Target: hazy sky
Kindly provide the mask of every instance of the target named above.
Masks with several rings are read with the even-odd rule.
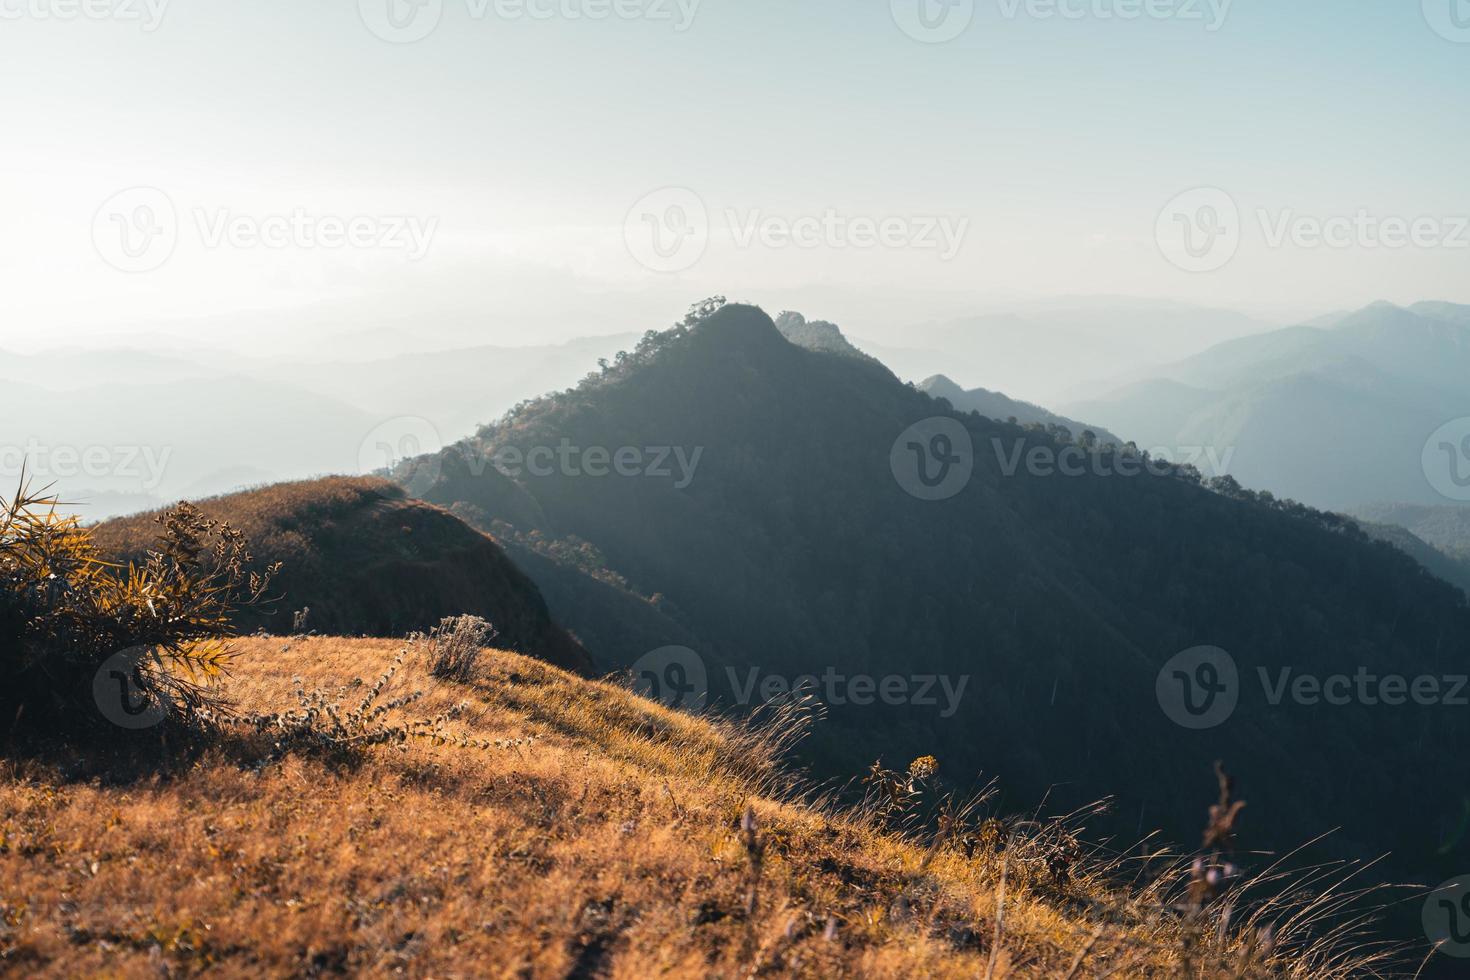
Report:
[[[715,292],[759,302],[800,292],[846,296],[854,333],[872,335],[965,305],[959,294],[1007,297],[1102,293],[1165,297],[1289,316],[1386,300],[1470,299],[1470,199],[1465,94],[1470,76],[1470,1],[1454,0],[841,0],[0,0],[0,349],[162,326],[197,330],[260,309],[262,323],[374,327],[450,315],[484,328],[483,342],[522,343],[649,326],[646,312]],[[1326,222],[1333,245],[1316,241],[1311,222]],[[1396,246],[1396,221],[1413,235]]]

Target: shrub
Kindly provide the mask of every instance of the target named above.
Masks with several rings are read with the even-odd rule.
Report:
[[[215,686],[228,667],[232,616],[240,607],[260,602],[278,566],[251,573],[246,567],[253,559],[243,536],[226,524],[207,520],[186,503],[159,516],[159,542],[140,565],[116,566],[100,560],[89,532],[73,517],[59,515],[55,499],[31,492],[23,482],[11,501],[0,500],[0,722],[8,733],[20,729],[55,731],[101,727],[103,717],[93,689],[100,672],[121,653],[132,687],[129,697],[157,712],[159,718],[196,727],[216,720],[226,707]]]
[[[388,745],[403,747],[411,740],[467,748],[514,747],[531,742],[531,738],[496,740],[475,739],[450,730],[448,726],[468,709],[464,701],[430,717],[403,719],[399,712],[424,698],[425,692],[419,689],[392,697],[386,697],[391,682],[415,649],[412,638],[371,686],[359,676],[345,689],[334,693],[320,688],[307,691],[301,678],[294,678],[296,709],[244,716],[241,722],[272,738],[271,758],[279,758],[291,753],[320,753],[346,762],[357,758],[368,747]]]
[[[497,635],[492,625],[482,618],[470,614],[445,618],[425,636],[412,637],[411,641],[427,642],[431,674],[440,679],[468,682],[475,678],[479,654]]]

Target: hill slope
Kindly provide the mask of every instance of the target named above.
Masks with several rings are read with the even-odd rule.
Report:
[[[245,533],[260,561],[284,563],[274,589],[281,597],[268,608],[248,611],[239,628],[289,634],[295,610],[310,609],[307,628],[329,633],[399,636],[436,625],[442,617],[469,613],[492,621],[504,646],[586,674],[593,666],[584,648],[554,623],[535,584],[514,565],[494,541],[440,509],[410,499],[394,484],[375,478],[340,478],[278,485],[204,501],[198,505],[207,516],[226,521]],[[156,529],[153,513],[113,520],[96,527],[93,537],[102,553],[118,560],[137,559],[152,546]]]
[[[1465,762],[1447,757],[1426,769],[1419,746],[1455,743],[1470,735],[1466,713],[1445,707],[1396,711],[1360,699],[1341,706],[1271,694],[1278,675],[1461,675],[1470,632],[1466,598],[1389,545],[1372,542],[1349,521],[1202,486],[1185,472],[1117,476],[1117,457],[1105,456],[1076,476],[1007,465],[1005,460],[1067,451],[1049,435],[969,415],[951,418],[974,449],[972,477],[948,500],[919,500],[895,476],[909,427],[939,413],[935,402],[875,364],[794,347],[757,308],[729,306],[695,326],[654,337],[620,368],[573,393],[536,403],[433,462],[427,498],[494,528],[544,589],[555,615],[591,643],[600,662],[650,669],[649,653],[671,643],[691,647],[672,673],[662,650],[650,671],[686,692],[703,671],[712,701],[758,705],[765,692],[810,677],[832,716],[806,752],[822,773],[851,772],[880,755],[941,754],[956,772],[995,774],[1023,806],[1046,796],[1075,804],[1113,793],[1120,797],[1114,830],[1161,824],[1174,841],[1194,836],[1195,813],[1178,802],[1215,758],[1228,759],[1272,818],[1268,845],[1284,850],[1340,825],[1339,851],[1360,857],[1394,851],[1397,871],[1439,881],[1470,861],[1458,832]],[[1215,727],[1189,731],[1171,722],[1162,703],[1172,657],[1199,647],[1223,648],[1236,669],[1238,706]],[[678,447],[694,472],[665,453],[666,472],[594,476],[579,466],[584,448]],[[499,470],[488,461],[567,448],[571,464]]]
[[[532,659],[490,650],[474,685],[435,682],[411,659],[382,695],[426,692],[417,709],[431,715],[464,701],[459,733],[498,744],[482,750],[411,742],[401,752],[382,747],[351,763],[305,754],[250,765],[245,745],[221,744],[156,776],[124,766],[115,755],[68,750],[9,763],[0,785],[0,963],[17,977],[277,976],[794,977],[978,977],[994,965],[993,977],[1178,976],[1187,932],[1165,903],[1174,895],[1169,874],[1133,890],[1116,885],[1119,869],[1080,855],[1061,885],[1047,869],[1047,837],[1009,824],[1005,853],[969,853],[958,842],[890,832],[860,813],[808,805],[783,792],[770,735],[695,719],[603,683],[586,682]],[[390,640],[240,640],[233,688],[246,712],[278,711],[296,686],[334,691],[358,676],[371,682],[400,648]],[[1305,949],[1280,911],[1275,959],[1248,976],[1341,978],[1353,964]],[[1227,976],[1243,961],[1239,940],[1215,941],[1212,927],[1188,955],[1198,971]]]

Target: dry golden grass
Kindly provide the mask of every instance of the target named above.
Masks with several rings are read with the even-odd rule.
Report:
[[[433,714],[468,699],[454,726],[473,738],[532,741],[482,750],[418,742],[370,749],[355,763],[296,753],[262,766],[237,747],[215,746],[166,774],[124,781],[96,778],[97,761],[34,757],[0,763],[0,968],[15,976],[233,976],[594,977],[1136,977],[1177,975],[1182,933],[1176,917],[1146,913],[1151,896],[1117,891],[1085,868],[1062,890],[1029,869],[1021,853],[982,860],[882,831],[869,819],[779,793],[783,780],[771,759],[771,736],[696,719],[653,705],[612,684],[587,682],[530,658],[488,651],[473,686],[433,680],[420,656],[394,678],[393,691],[425,690],[412,713]],[[231,693],[248,712],[292,706],[293,677],[332,690],[360,676],[370,683],[403,646],[391,640],[255,639],[241,641]],[[1283,963],[1280,975],[1332,975],[1324,961]],[[1211,941],[1216,962],[1235,962],[1230,944]],[[748,807],[755,817],[754,837],[740,826]],[[1191,976],[1222,975],[1199,965]]]

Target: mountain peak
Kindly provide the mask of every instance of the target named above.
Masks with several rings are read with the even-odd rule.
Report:
[[[775,326],[789,342],[808,349],[865,358],[865,354],[849,342],[836,325],[830,322],[817,320],[809,321],[800,313],[786,310],[776,319]]]
[[[781,335],[774,322],[764,310],[757,306],[739,303],[730,303],[722,306],[705,316],[691,327],[691,334],[704,339],[722,342],[761,343],[778,340]]]
[[[937,398],[941,397],[953,401],[954,396],[961,396],[965,394],[965,390],[958,384],[944,374],[936,374],[925,379],[917,385],[918,389]]]

